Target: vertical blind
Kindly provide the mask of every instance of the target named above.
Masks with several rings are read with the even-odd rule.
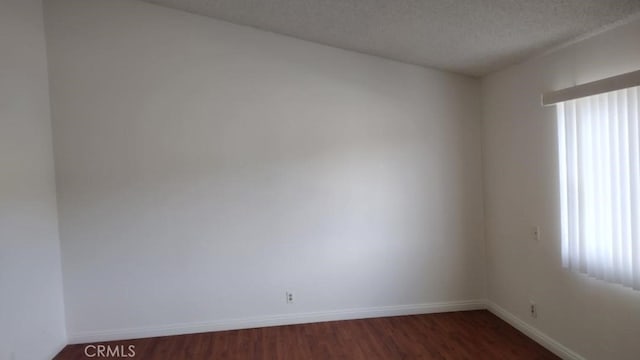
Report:
[[[640,137],[639,120],[640,86],[557,103],[562,237],[562,254],[563,266],[603,280],[620,284],[640,290]]]

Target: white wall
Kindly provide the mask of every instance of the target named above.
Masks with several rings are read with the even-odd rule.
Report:
[[[67,319],[71,341],[148,333],[160,329],[192,329],[198,324],[242,318],[257,319],[263,316],[391,306],[424,304],[484,298],[479,80],[344,51],[152,5],[130,1],[64,0],[45,2],[48,41]],[[289,289],[296,291],[296,303],[287,305],[283,294]]]
[[[46,55],[41,0],[1,0],[0,5],[0,359],[21,360],[50,359],[66,342],[56,204],[47,75]]]
[[[561,267],[559,209],[557,170],[557,137],[554,107],[540,107],[540,96],[542,92],[559,89],[635,70],[640,67],[640,20],[547,55],[493,74],[483,79],[484,125],[484,169],[487,257],[488,296],[491,301],[588,359],[638,359],[640,348],[638,337],[640,329],[640,293],[616,285],[612,285],[570,272]],[[542,240],[538,243],[529,240],[529,230],[534,224],[542,227]],[[534,320],[528,316],[529,299],[536,300],[538,307],[538,318]]]

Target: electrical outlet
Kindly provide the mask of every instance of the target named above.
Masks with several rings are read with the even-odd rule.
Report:
[[[530,301],[530,316],[533,318],[537,318],[537,307],[535,302],[534,301]]]
[[[290,304],[293,303],[294,303],[295,297],[293,292],[291,291],[287,291],[286,294],[286,303]]]
[[[536,241],[540,241],[541,235],[539,226],[533,226],[531,229],[531,236],[532,240]]]

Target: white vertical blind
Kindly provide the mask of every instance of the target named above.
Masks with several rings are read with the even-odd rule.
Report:
[[[606,281],[617,283],[640,290],[640,137],[639,120],[640,86],[558,103],[557,110],[558,123],[561,209],[562,219],[562,252],[563,266]]]

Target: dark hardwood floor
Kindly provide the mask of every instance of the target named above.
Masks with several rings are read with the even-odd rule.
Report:
[[[559,359],[557,357],[491,313],[485,310],[341,321],[193,334],[100,343],[91,345],[109,345],[112,351],[119,347],[120,354],[129,355],[129,345],[135,346],[135,359],[171,360],[192,359],[344,359],[500,359]],[[97,359],[101,357],[88,357],[84,354],[86,345],[68,345],[54,359],[61,360]],[[88,355],[96,355],[97,347],[89,347]]]

